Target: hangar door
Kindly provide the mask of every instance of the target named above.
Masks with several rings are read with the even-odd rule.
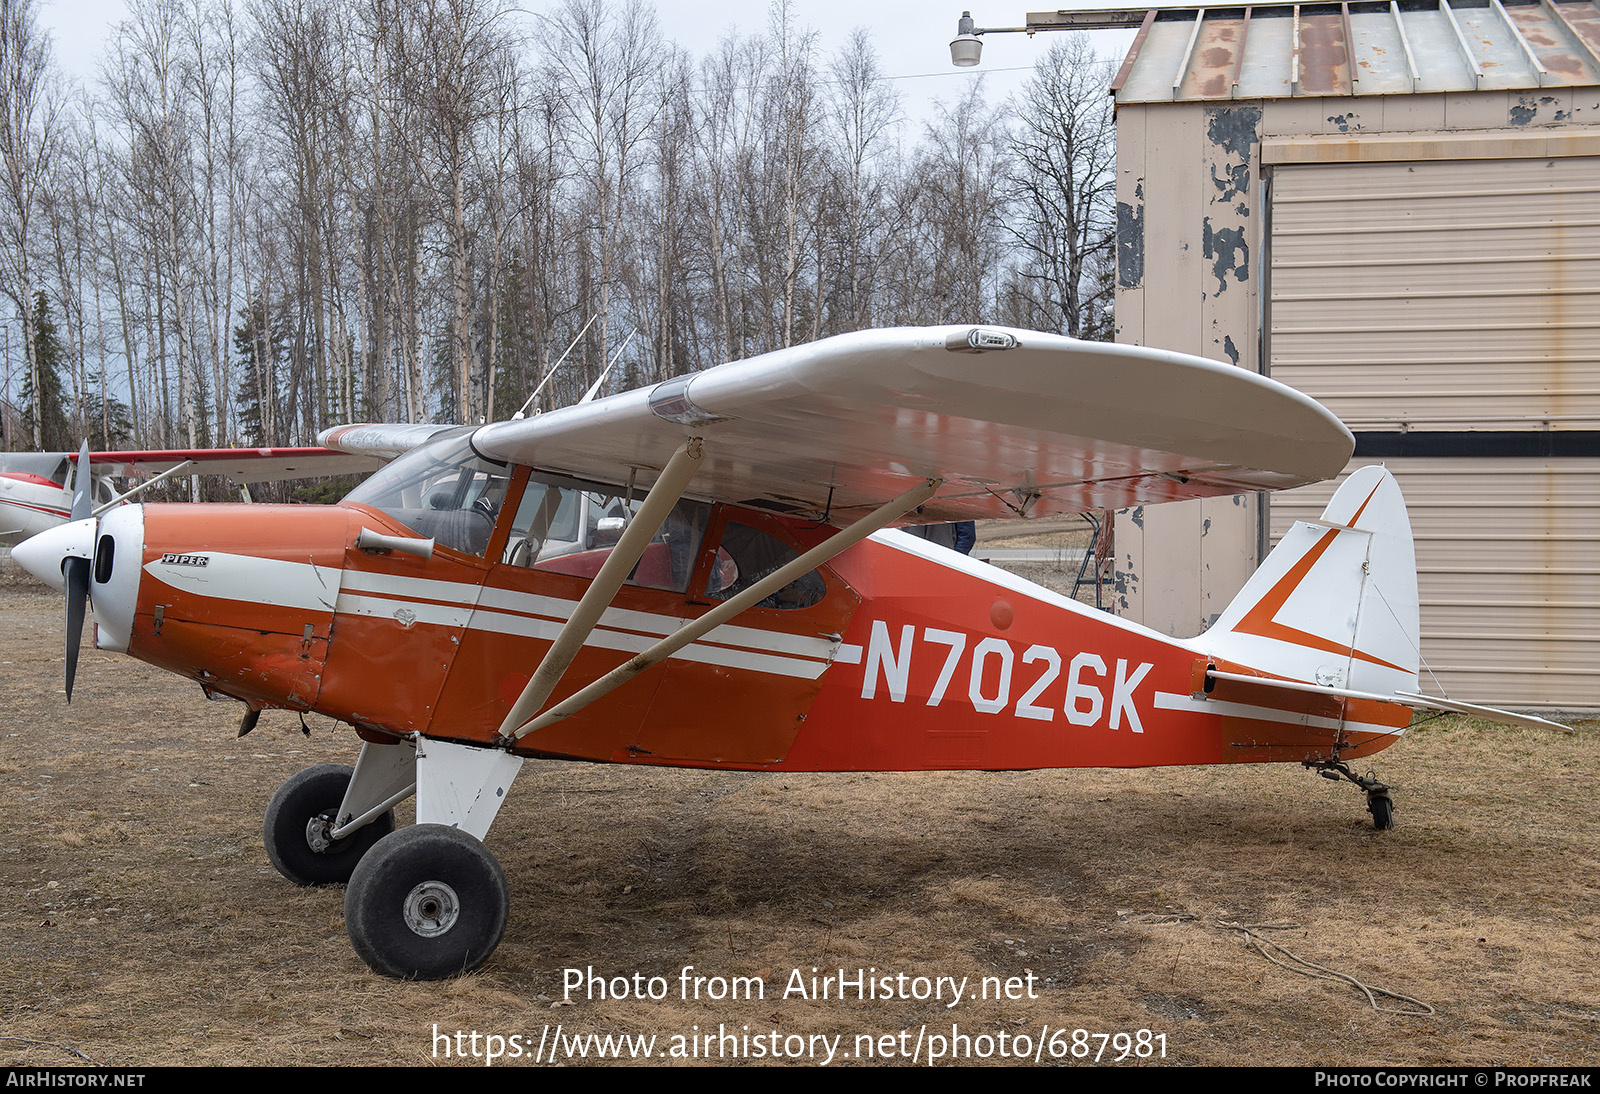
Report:
[[[1424,660],[1452,697],[1533,709],[1600,709],[1600,400],[1600,154],[1520,158],[1509,137],[1499,158],[1455,159],[1447,141],[1396,143],[1398,152],[1419,157],[1381,162],[1275,163],[1270,140],[1262,148],[1271,173],[1266,330],[1270,373],[1329,405],[1358,436],[1356,465],[1387,462],[1406,494],[1417,543]],[[1294,520],[1318,515],[1333,483],[1273,497],[1269,530],[1274,542]]]

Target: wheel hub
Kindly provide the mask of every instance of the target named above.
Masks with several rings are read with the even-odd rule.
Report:
[[[443,881],[426,881],[415,886],[406,897],[403,906],[404,920],[409,929],[421,937],[432,938],[445,934],[455,925],[460,914],[460,901],[454,889]]]
[[[319,854],[324,854],[332,850],[337,841],[330,835],[333,825],[330,817],[325,814],[319,814],[308,821],[306,827],[306,841],[311,850]]]

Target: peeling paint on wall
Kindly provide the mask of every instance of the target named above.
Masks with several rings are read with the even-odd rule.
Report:
[[[1210,218],[1205,218],[1203,226],[1204,256],[1211,261],[1211,271],[1218,281],[1216,296],[1220,296],[1225,289],[1230,274],[1236,282],[1243,283],[1249,279],[1249,247],[1244,237],[1243,227],[1214,230]]]
[[[1229,201],[1248,193],[1250,188],[1250,166],[1248,162],[1222,165],[1227,177],[1219,179],[1217,165],[1212,165],[1211,178],[1219,193],[1219,201]],[[1240,209],[1248,208],[1241,202]]]
[[[1117,203],[1117,267],[1118,285],[1122,288],[1137,288],[1142,284],[1144,273],[1144,196],[1142,178],[1135,185],[1136,206],[1123,202]]]
[[[1231,364],[1238,367],[1240,363],[1240,352],[1230,336],[1224,336],[1223,343],[1223,349]]]
[[[1129,596],[1138,596],[1139,577],[1133,570],[1133,555],[1127,554],[1123,566],[1114,569],[1113,591],[1119,611],[1126,613],[1130,607]]]
[[[1260,107],[1220,107],[1206,109],[1208,140],[1215,145],[1249,163],[1260,126],[1262,112]]]
[[[1212,209],[1220,212],[1224,209],[1244,222],[1250,215],[1251,172],[1263,111],[1258,107],[1212,107],[1205,110],[1207,138],[1212,147],[1210,176],[1218,194],[1212,199]],[[1241,283],[1248,279],[1249,250],[1243,226],[1216,227],[1208,216],[1203,222],[1203,251],[1217,284],[1213,297],[1220,296],[1230,279]],[[1226,224],[1231,217],[1223,215],[1218,223]]]
[[[1514,104],[1508,108],[1508,120],[1511,125],[1521,127],[1537,123],[1544,124],[1552,124],[1568,121],[1577,110],[1561,109],[1562,100],[1552,95],[1535,96],[1527,95],[1518,95]],[[1550,118],[1544,119],[1539,118],[1539,112],[1546,108],[1555,108]]]

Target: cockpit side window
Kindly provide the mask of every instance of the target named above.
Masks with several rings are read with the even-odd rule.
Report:
[[[729,520],[725,526],[707,584],[707,595],[713,599],[728,600],[799,556],[798,552],[767,532],[735,520]],[[826,582],[816,570],[810,570],[757,603],[761,607],[784,609],[803,609],[819,603],[827,593]]]
[[[502,563],[593,579],[643,502],[642,492],[631,495],[616,487],[581,482],[536,472],[532,473],[512,523]],[[682,499],[669,515],[628,578],[628,584],[678,592],[685,592],[711,509],[704,503]]]
[[[390,463],[351,492],[345,500],[370,506],[398,519],[421,536],[433,538],[438,545],[480,558],[484,556],[510,481],[508,466],[479,457],[464,436],[456,436],[431,443]]]

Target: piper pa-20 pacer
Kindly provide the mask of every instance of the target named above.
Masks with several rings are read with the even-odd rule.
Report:
[[[510,903],[505,874],[483,841],[525,757],[712,768],[795,771],[1052,768],[1297,761],[1364,787],[1377,826],[1392,825],[1388,788],[1348,764],[1394,742],[1418,706],[1465,707],[1418,696],[1418,599],[1409,522],[1394,478],[1376,466],[1352,474],[1318,521],[1296,524],[1208,633],[1182,641],[1116,618],[890,527],[992,517],[1033,517],[1296,486],[1338,474],[1352,454],[1352,435],[1321,405],[1281,384],[1230,366],[1167,352],[986,326],[866,331],[769,354],[524,420],[460,429],[352,425],[323,434],[323,444],[354,453],[401,455],[335,507],[127,505],[62,526],[15,548],[16,560],[68,592],[69,632],[89,589],[99,648],[125,651],[247,704],[242,733],[265,707],[317,712],[351,724],[364,743],[354,767],[317,765],[287,780],[267,805],[263,838],[274,866],[297,884],[346,883],[345,922],[356,951],[380,973],[432,979],[479,967],[499,943]],[[415,793],[417,825],[395,830],[393,806]]]

